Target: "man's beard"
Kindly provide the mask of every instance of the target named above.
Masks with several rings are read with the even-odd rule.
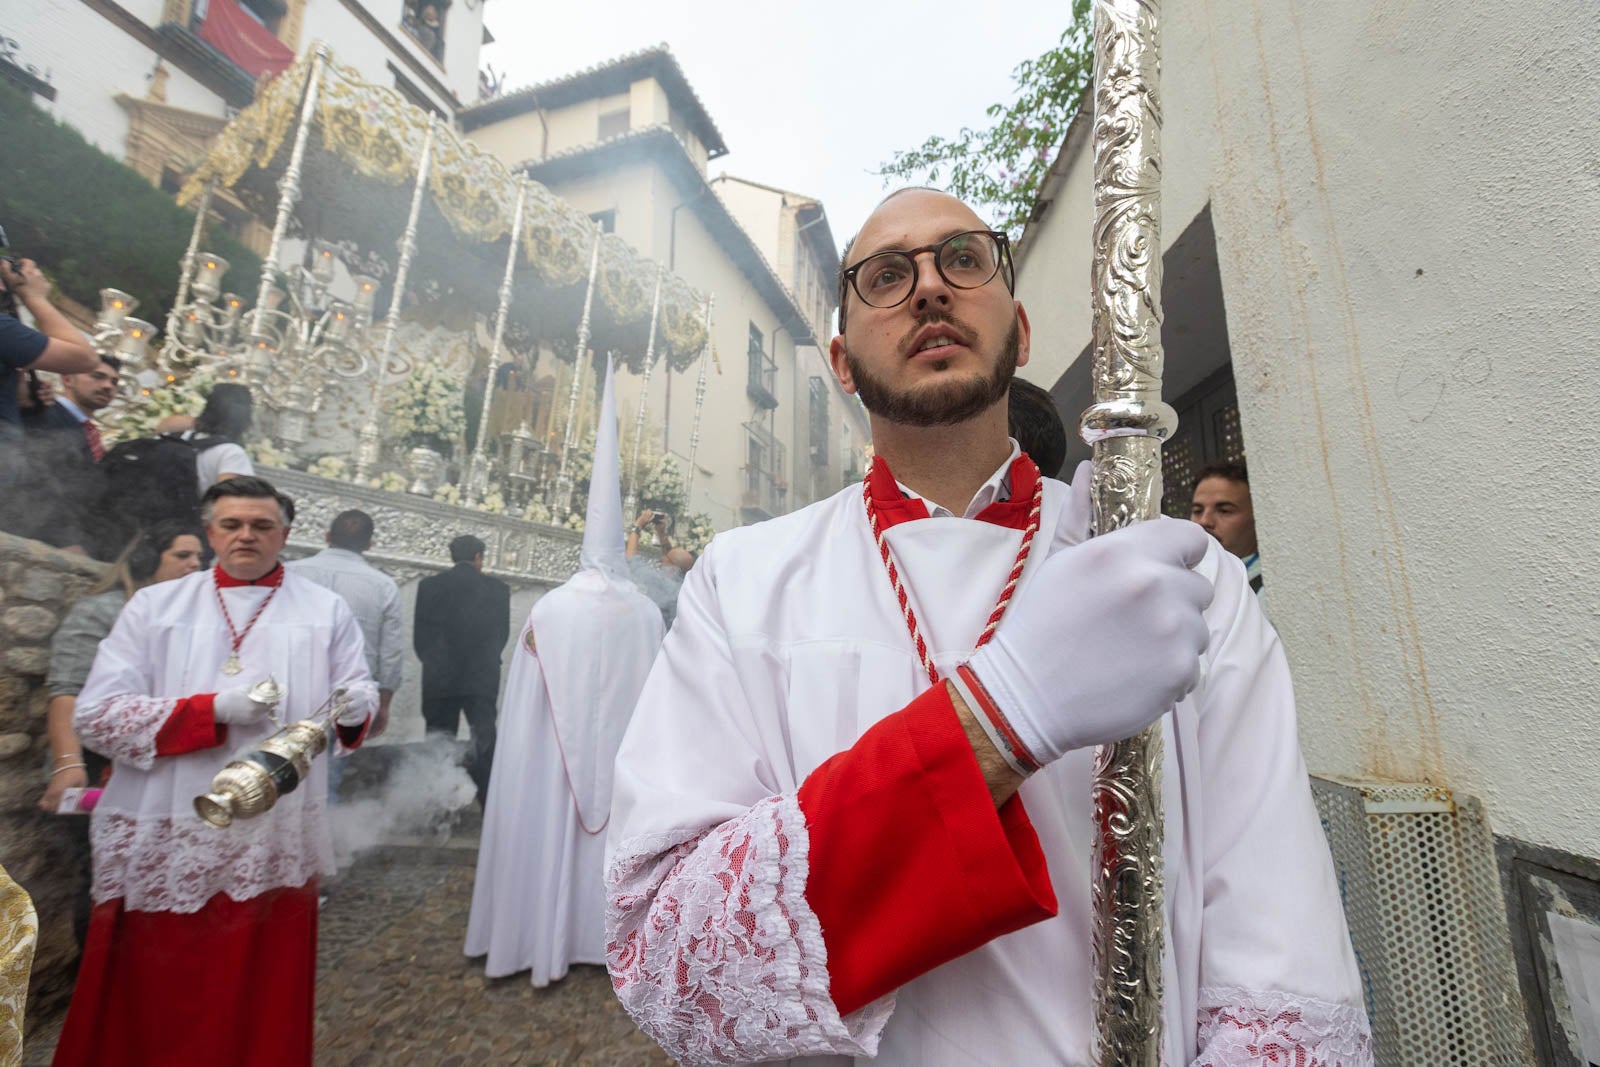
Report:
[[[846,349],[845,358],[861,402],[870,413],[895,424],[917,427],[927,427],[958,424],[974,417],[1005,398],[1016,371],[1020,340],[1018,324],[1014,319],[992,373],[987,377],[964,375],[952,380],[898,393],[891,390],[881,379],[875,378],[855,356]]]

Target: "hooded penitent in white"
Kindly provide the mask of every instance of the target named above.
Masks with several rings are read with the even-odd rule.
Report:
[[[485,814],[466,950],[469,956],[487,955],[486,972],[495,977],[530,968],[535,986],[561,978],[573,962],[604,963],[604,850],[615,755],[663,635],[660,610],[630,580],[624,552],[617,421],[612,371],[608,360],[597,433],[579,572],[535,603],[514,652],[500,718],[500,733]]]

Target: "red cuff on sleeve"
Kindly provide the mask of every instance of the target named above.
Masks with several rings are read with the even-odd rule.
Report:
[[[808,826],[810,854],[806,896],[822,927],[834,1004],[845,1016],[914,978],[993,939],[1055,915],[1057,907],[1044,856],[1020,798],[1014,796],[997,813],[973,751],[942,683],[872,728],[851,747],[818,767],[802,784],[798,798]]]
[[[356,726],[345,726],[334,722],[335,732],[340,745],[346,750],[353,750],[360,746],[366,736],[372,721],[370,714],[362,723]]]
[[[177,701],[171,714],[159,729],[156,739],[156,753],[158,757],[173,756],[214,747],[225,743],[228,735],[226,725],[217,723],[214,718],[215,693],[182,698]]]

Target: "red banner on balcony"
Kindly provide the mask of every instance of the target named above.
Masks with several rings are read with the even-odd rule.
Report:
[[[293,64],[295,53],[275,37],[271,31],[240,8],[236,0],[210,0],[198,35],[254,78],[264,75],[275,75]]]

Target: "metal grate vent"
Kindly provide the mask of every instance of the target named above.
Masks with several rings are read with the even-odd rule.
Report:
[[[1312,776],[1313,791],[1336,866],[1353,945],[1362,974],[1379,1067],[1521,1067],[1534,1061],[1509,939],[1491,835],[1481,804],[1475,799],[1426,785],[1370,782]]]

